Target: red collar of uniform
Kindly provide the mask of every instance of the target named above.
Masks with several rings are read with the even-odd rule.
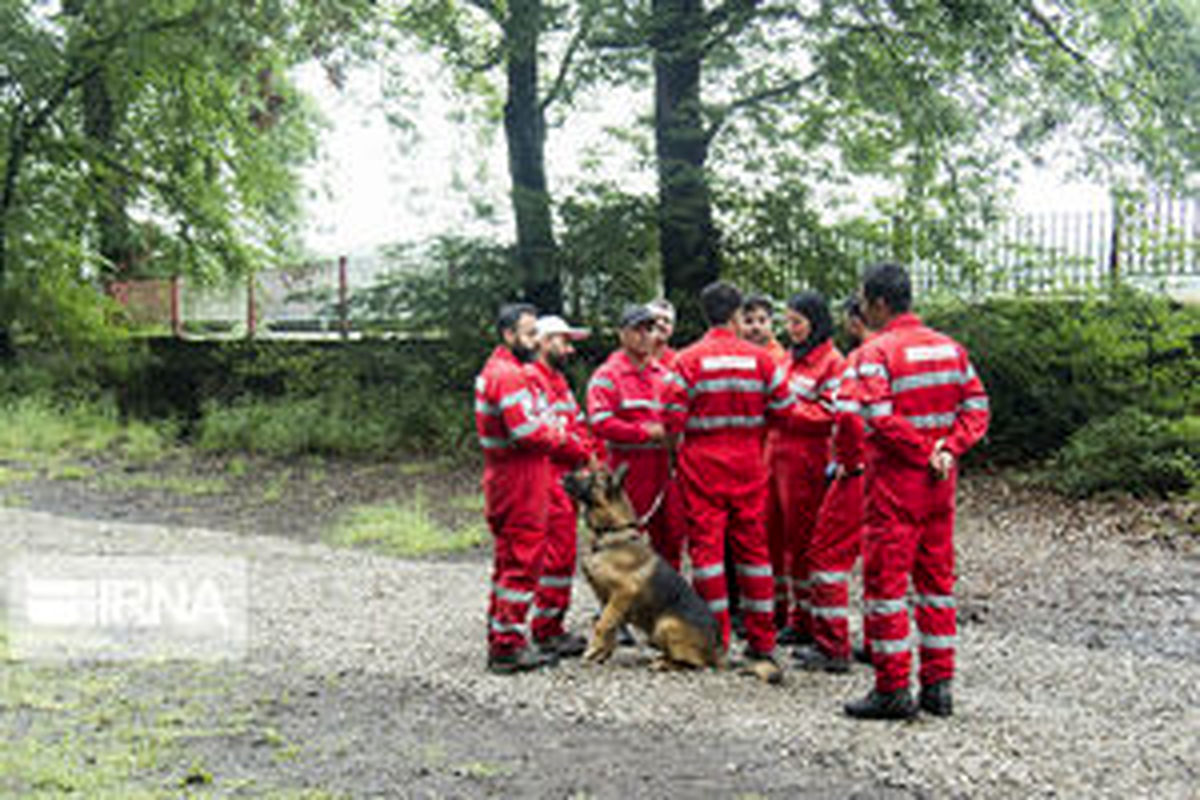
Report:
[[[713,327],[708,330],[704,338],[707,340],[734,339],[741,339],[731,330],[724,327]]]
[[[495,349],[492,354],[491,358],[518,368],[522,367],[521,362],[516,358],[508,347],[503,344],[499,344]]]
[[[911,312],[905,312],[895,317],[886,324],[883,327],[878,333],[880,334],[900,328],[919,326],[923,323],[918,316]]]

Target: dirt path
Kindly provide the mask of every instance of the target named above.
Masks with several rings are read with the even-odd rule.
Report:
[[[485,559],[410,562],[281,539],[169,527],[68,519],[25,510],[0,510],[0,560],[29,553],[215,553],[244,556],[250,565],[251,649],[246,661],[208,667],[182,664],[58,668],[10,662],[4,665],[0,725],[18,732],[13,753],[35,754],[67,733],[80,747],[65,754],[94,782],[0,757],[0,795],[36,788],[177,794],[181,788],[231,796],[321,791],[348,796],[745,797],[1114,795],[1192,797],[1200,780],[1200,564],[1194,536],[1177,533],[1163,543],[1152,535],[1179,511],[1055,505],[985,482],[967,487],[960,529],[961,661],[955,718],[894,725],[853,723],[840,714],[840,702],[865,690],[870,676],[861,668],[847,678],[791,673],[784,688],[765,687],[730,674],[658,675],[645,671],[648,654],[629,648],[601,669],[570,663],[545,673],[500,679],[482,671],[482,623],[487,570]],[[158,757],[136,771],[111,767],[109,755],[141,739],[157,743]],[[574,623],[581,626],[595,604],[585,591],[579,593]]]

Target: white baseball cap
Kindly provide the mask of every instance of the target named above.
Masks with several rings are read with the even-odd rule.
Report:
[[[562,317],[555,315],[548,315],[537,318],[536,329],[536,337],[541,338],[556,334],[565,334],[570,340],[579,340],[587,338],[590,334],[590,329],[571,327]]]

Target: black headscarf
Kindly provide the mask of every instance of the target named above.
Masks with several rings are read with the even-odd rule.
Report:
[[[788,302],[789,309],[804,316],[809,321],[811,329],[807,338],[802,343],[792,345],[792,355],[795,360],[800,360],[817,347],[831,338],[833,331],[833,323],[826,299],[817,291],[805,291],[793,295]]]

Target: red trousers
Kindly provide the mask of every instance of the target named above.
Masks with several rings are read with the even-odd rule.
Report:
[[[661,448],[624,449],[617,445],[609,444],[609,467],[615,469],[621,462],[630,465],[624,486],[635,511],[639,518],[649,513],[657,501],[657,508],[645,525],[654,550],[676,570],[680,571],[685,535],[685,521],[677,483],[671,476],[667,451]]]
[[[569,607],[577,553],[577,508],[574,500],[567,495],[559,482],[566,470],[556,465],[551,465],[552,480],[549,491],[547,530],[540,572],[535,593],[531,629],[534,640],[543,640],[564,633],[563,621]]]
[[[808,554],[812,631],[817,645],[825,654],[835,658],[849,659],[851,655],[848,620],[849,614],[849,577],[862,546],[864,476],[845,476],[829,485],[821,504]]]
[[[876,673],[876,688],[883,692],[908,687],[911,673],[911,645],[909,641],[909,614],[905,598],[910,575],[913,583],[920,656],[919,681],[926,686],[953,677],[956,639],[956,615],[953,536],[956,476],[936,482],[927,470],[885,461],[872,465],[868,479],[864,535],[864,587],[867,632]]]
[[[769,551],[775,582],[775,621],[778,626],[789,625],[801,633],[812,633],[809,550],[825,488],[825,470],[830,458],[830,442],[828,437],[808,436],[773,430],[767,439],[767,457],[769,480],[767,523]]]
[[[486,519],[494,540],[493,572],[488,614],[488,648],[491,656],[511,653],[527,644],[526,620],[540,574],[547,525],[550,466],[546,455],[519,453],[507,454],[503,459],[486,460],[483,481]]]
[[[708,450],[689,443],[690,450],[682,458],[679,484],[688,526],[688,546],[695,587],[721,625],[724,647],[728,649],[731,629],[725,560],[726,540],[732,550],[742,614],[750,648],[762,653],[773,652],[775,645],[775,629],[773,619],[773,579],[763,520],[767,493],[760,453],[754,453],[756,465],[744,465],[746,469],[738,471],[738,464],[727,462],[721,449]],[[730,480],[740,473],[741,480]]]

